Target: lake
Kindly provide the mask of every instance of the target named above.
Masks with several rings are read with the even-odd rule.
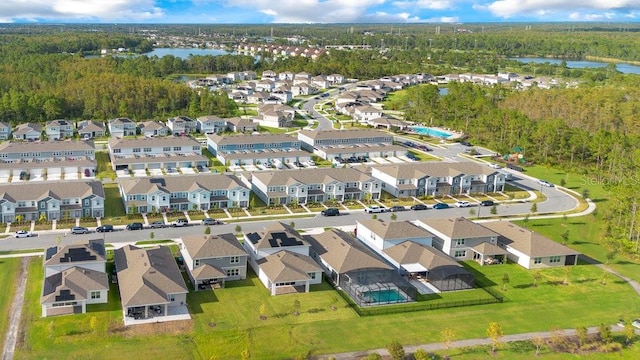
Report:
[[[153,51],[143,54],[150,57],[154,56],[161,57],[169,55],[183,59],[187,59],[191,55],[199,55],[203,56],[208,55],[215,56],[231,54],[236,54],[223,50],[219,49],[199,48],[155,48]]]
[[[561,64],[564,60],[566,63],[568,68],[591,68],[606,67],[609,63],[604,62],[581,60],[567,60],[551,58],[539,58],[533,57],[531,58],[508,58],[511,60],[515,60],[524,63],[536,63],[541,64],[545,63],[556,64]],[[622,73],[631,74],[640,74],[640,66],[626,63],[616,63],[616,69]]]

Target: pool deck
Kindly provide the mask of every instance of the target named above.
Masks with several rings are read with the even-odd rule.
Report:
[[[425,126],[419,125],[414,125],[414,127],[424,128],[427,129],[431,129],[438,133],[445,134],[450,134],[446,137],[437,135],[431,135],[427,133],[423,133],[416,131],[411,127],[408,128],[407,132],[416,134],[421,135],[425,135],[437,138],[448,140],[454,140],[462,138],[465,134],[448,128],[434,127]]]

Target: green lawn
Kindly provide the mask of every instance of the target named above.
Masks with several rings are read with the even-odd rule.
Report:
[[[148,329],[133,327],[125,330],[121,328],[121,313],[116,287],[112,286],[109,305],[91,306],[88,314],[41,319],[39,301],[42,278],[41,259],[35,259],[30,269],[23,324],[27,325],[24,340],[17,349],[16,359],[51,358],[90,358],[104,359],[119,358],[124,351],[132,351],[150,359],[171,358],[204,359],[236,359],[247,348],[253,359],[290,358],[307,354],[320,354],[382,348],[395,338],[405,345],[435,342],[443,328],[454,329],[457,339],[483,337],[489,322],[498,321],[507,334],[614,322],[618,318],[630,318],[640,309],[640,298],[626,283],[610,278],[606,285],[600,284],[602,270],[592,266],[570,267],[568,286],[560,284],[567,275],[563,269],[541,269],[542,277],[537,287],[532,287],[533,279],[530,272],[514,264],[481,267],[473,262],[464,264],[472,271],[478,272],[478,282],[504,294],[505,303],[379,316],[358,317],[327,283],[311,287],[313,292],[272,297],[251,271],[247,280],[227,283],[227,287],[213,292],[191,292],[187,300],[193,317],[192,322],[154,325]],[[483,292],[478,290],[433,296],[435,301],[441,301],[472,298]],[[509,273],[509,285],[502,291],[503,273]],[[299,315],[293,315],[295,299],[300,303]],[[266,320],[259,319],[261,306],[265,309]]]
[[[105,195],[105,218],[121,217],[125,216],[126,212],[119,191],[117,183],[103,184]]]
[[[21,259],[19,258],[4,258],[0,260],[0,284],[3,284],[3,296],[0,296],[0,307],[3,311],[3,316],[0,316],[0,335],[2,339],[5,339],[7,330],[9,325],[10,315],[9,317],[11,302],[17,286]]]

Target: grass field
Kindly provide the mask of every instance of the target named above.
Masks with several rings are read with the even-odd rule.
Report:
[[[568,275],[563,269],[541,270],[542,278],[534,288],[531,272],[513,264],[480,267],[472,262],[466,264],[472,271],[477,272],[479,281],[504,295],[506,302],[498,304],[380,316],[358,317],[326,282],[312,287],[312,293],[272,297],[251,271],[248,280],[227,283],[227,287],[213,292],[191,292],[187,300],[193,317],[191,321],[122,328],[120,306],[115,286],[111,287],[109,305],[90,306],[87,314],[44,319],[40,318],[39,298],[42,279],[41,258],[31,263],[23,324],[26,328],[24,340],[17,350],[16,359],[51,358],[77,358],[108,359],[119,358],[128,351],[144,355],[145,359],[183,358],[188,359],[238,359],[243,351],[249,350],[252,359],[280,359],[308,355],[383,348],[392,340],[399,340],[403,345],[437,342],[443,328],[454,329],[457,339],[483,337],[489,322],[498,321],[506,333],[538,331],[614,322],[619,318],[628,318],[632,312],[640,309],[640,299],[625,282],[610,279],[605,286],[600,283],[602,271],[594,266],[578,266],[570,268],[568,285],[561,284]],[[503,273],[508,273],[510,281],[503,292]],[[295,299],[300,303],[299,315],[293,315]],[[441,298],[456,299],[456,293],[446,293]],[[265,309],[266,320],[260,320],[260,307]],[[461,291],[459,297],[468,298],[470,293]]]
[[[4,258],[0,260],[0,284],[3,284],[3,294],[0,298],[0,307],[3,311],[3,316],[0,316],[0,335],[4,342],[9,324],[10,316],[10,309],[11,303],[18,281],[17,277],[19,272],[21,259],[17,258]]]

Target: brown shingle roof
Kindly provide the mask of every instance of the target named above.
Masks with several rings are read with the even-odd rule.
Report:
[[[408,221],[394,221],[386,222],[380,218],[376,220],[360,220],[357,222],[370,230],[381,238],[387,240],[410,238],[423,238],[434,237],[431,233],[424,229]]]
[[[462,268],[464,267],[454,259],[438,250],[412,241],[406,241],[386,249],[383,251],[392,259],[401,265],[405,264],[419,264],[428,270],[432,270],[439,267],[450,266]]]
[[[356,270],[376,268],[381,269],[393,269],[390,265],[385,262],[376,254],[359,241],[347,233],[337,229],[331,229],[317,235],[306,236],[312,247],[315,252],[338,273],[345,273]]]
[[[309,273],[314,272],[320,272],[321,268],[311,257],[289,251],[283,250],[259,260],[258,263],[261,269],[271,282],[277,283],[280,282],[288,282],[306,280],[310,279]]]
[[[483,237],[497,237],[498,234],[491,230],[479,224],[477,224],[463,217],[457,218],[440,218],[432,219],[430,218],[419,220],[424,224],[433,229],[452,239],[474,238]]]
[[[496,221],[482,224],[486,227],[499,234],[498,242],[515,249],[531,257],[561,256],[562,255],[576,255],[580,253],[537,233],[521,227],[506,221]]]
[[[263,230],[259,232],[249,233],[246,236],[256,249],[265,248],[272,248],[292,246],[299,246],[308,245],[304,238],[293,228],[289,225],[279,222],[273,222],[266,226],[265,226]]]
[[[41,301],[42,304],[55,302],[64,300],[57,300],[56,298],[61,295],[62,291],[67,290],[73,299],[65,297],[68,301],[79,300],[86,300],[90,291],[109,290],[107,273],[78,267],[73,267],[58,273],[50,276],[44,279]]]
[[[226,234],[212,235],[196,235],[183,237],[182,241],[187,251],[193,259],[200,259],[247,255],[245,250],[240,243],[234,234],[230,233],[224,233]]]

